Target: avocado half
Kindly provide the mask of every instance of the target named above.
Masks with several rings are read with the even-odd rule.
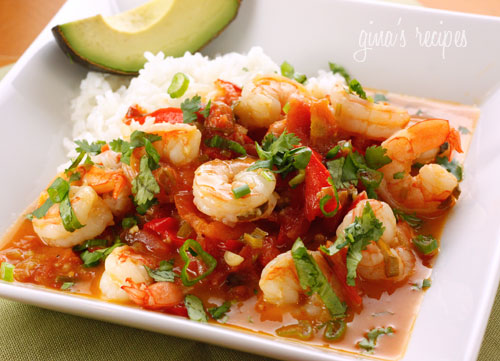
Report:
[[[145,63],[144,52],[149,51],[155,54],[160,51],[169,56],[182,56],[187,51],[194,53],[215,37],[233,20],[236,15],[240,4],[240,0],[153,0],[136,8],[114,16],[104,17],[100,15],[56,26],[52,30],[57,42],[63,51],[69,55],[73,60],[93,70],[130,75],[136,75]]]

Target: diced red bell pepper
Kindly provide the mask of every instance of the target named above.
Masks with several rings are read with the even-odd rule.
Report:
[[[328,182],[330,174],[326,167],[322,163],[320,155],[313,150],[312,151],[311,158],[306,168],[305,181],[305,214],[308,221],[312,221],[318,216],[322,214],[320,207],[320,203],[319,194],[323,188],[332,186]],[[325,211],[330,212],[335,210],[337,206],[337,201],[334,196],[332,199],[328,201],[324,207]]]
[[[169,238],[177,248],[183,245],[186,240],[178,237],[177,238],[178,224],[176,219],[172,217],[167,217],[165,218],[161,218],[155,219],[145,224],[143,228],[155,232],[164,238]]]
[[[232,239],[231,239],[218,243],[218,247],[225,251],[229,251],[234,253],[238,253],[243,247],[244,245],[241,241]]]
[[[300,138],[303,144],[309,144],[310,131],[311,125],[311,118],[310,105],[308,101],[301,97],[296,96],[292,96],[289,101],[289,108],[288,113],[286,119],[286,124],[287,132],[293,133]]]
[[[345,258],[346,258],[347,249],[345,248],[332,256],[328,256],[328,258],[331,262],[333,270],[337,278],[342,286],[347,302],[352,306],[359,307],[362,305],[363,301],[359,293],[359,289],[355,286],[351,286],[347,284],[347,270]]]

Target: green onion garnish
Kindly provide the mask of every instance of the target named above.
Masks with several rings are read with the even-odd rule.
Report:
[[[188,88],[189,84],[189,79],[184,73],[178,72],[173,76],[172,81],[167,91],[171,98],[177,98],[181,97],[185,93]]]
[[[217,265],[216,259],[212,257],[209,253],[205,252],[202,247],[199,243],[192,239],[187,239],[184,243],[179,250],[179,254],[185,263],[182,269],[181,273],[181,277],[182,283],[186,286],[192,286],[204,278],[211,274]],[[188,271],[191,260],[190,255],[189,257],[188,252],[195,257],[199,257],[204,262],[207,267],[207,270],[198,276],[194,278],[190,278]]]
[[[291,188],[295,188],[298,185],[302,183],[305,179],[305,169],[300,169],[297,175],[291,179],[288,183]]]
[[[419,251],[425,255],[427,255],[435,251],[438,247],[438,243],[436,239],[429,235],[419,235],[411,240],[413,243]]]
[[[279,328],[275,331],[278,336],[291,338],[295,338],[301,340],[310,340],[313,336],[313,328],[310,322],[306,320],[299,320],[298,324],[285,326]]]
[[[393,174],[393,179],[403,179],[405,174],[404,172],[397,172]]]
[[[324,338],[328,341],[336,341],[340,339],[345,333],[346,329],[346,324],[344,320],[332,320],[327,322],[324,334]]]
[[[250,187],[246,184],[242,185],[233,189],[232,190],[234,197],[237,199],[241,198],[251,193]]]
[[[0,278],[5,281],[9,282],[13,282],[14,281],[14,277],[13,273],[15,266],[7,262],[2,262],[1,266],[0,267]]]

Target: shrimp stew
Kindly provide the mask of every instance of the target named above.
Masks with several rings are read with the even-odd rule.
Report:
[[[304,86],[305,77],[286,70],[283,74],[259,75],[241,87],[224,80],[216,80],[211,98],[196,96],[184,99],[180,107],[168,107],[149,112],[132,103],[122,122],[129,134],[111,141],[75,140],[76,156],[68,167],[55,177],[0,244],[1,277],[4,281],[28,283],[187,318],[199,322],[219,323],[322,347],[387,359],[403,356],[424,292],[431,287],[432,264],[439,252],[440,236],[447,214],[459,198],[463,162],[479,113],[474,107],[365,90],[343,70],[344,80],[328,94],[318,95]],[[181,97],[186,90],[186,75],[179,73],[169,89],[170,97]]]

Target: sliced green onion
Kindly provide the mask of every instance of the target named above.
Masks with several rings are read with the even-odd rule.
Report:
[[[7,262],[2,262],[1,266],[0,267],[0,278],[5,281],[9,282],[13,282],[14,281],[14,277],[13,272],[15,268],[15,266]]]
[[[333,197],[330,195],[326,195],[321,198],[319,203],[320,209],[322,213],[326,218],[330,218],[336,215],[336,214],[339,209],[339,199],[338,194],[336,188],[331,181],[331,186],[334,192],[336,203],[336,207],[333,211],[329,212],[326,211],[324,207],[325,207],[329,200],[330,201]]]
[[[233,189],[232,190],[234,197],[237,199],[241,198],[251,193],[250,187],[246,184],[242,185]]]
[[[299,320],[298,324],[285,326],[279,328],[275,331],[278,336],[283,337],[295,338],[301,340],[310,340],[313,336],[313,328],[310,322],[305,320]]]
[[[438,248],[438,243],[436,239],[429,235],[419,235],[411,240],[413,243],[419,251],[425,255],[431,254],[433,252]]]
[[[286,61],[285,61],[280,65],[281,75],[286,77],[292,79],[295,73],[294,67],[291,64]]]
[[[199,243],[192,239],[187,239],[184,243],[179,250],[181,257],[185,263],[182,269],[181,274],[181,280],[185,286],[191,286],[195,284],[204,278],[211,274],[217,265],[217,261],[208,253],[204,251],[202,247]],[[203,262],[205,263],[208,268],[205,272],[194,278],[190,278],[188,274],[188,270],[191,260],[187,252],[190,252],[192,255],[191,251],[194,251],[195,257],[200,257]]]
[[[341,320],[330,320],[332,321],[328,321],[325,330],[323,337],[328,341],[336,341],[343,337],[345,333],[346,329],[346,325],[345,321]]]
[[[70,288],[74,285],[74,282],[64,282],[62,286],[59,288],[62,290],[66,290]]]
[[[167,91],[171,98],[177,98],[181,97],[185,93],[188,88],[189,84],[189,79],[184,73],[180,72],[178,72],[173,76],[172,81]]]
[[[261,172],[261,175],[268,181],[273,181],[275,180],[274,176],[270,171],[266,170],[265,170]]]
[[[295,187],[305,181],[305,171],[304,169],[300,169],[297,175],[291,179],[288,183],[291,188],[295,188]]]
[[[336,146],[328,151],[326,155],[326,159],[333,159],[337,155],[340,150],[340,145],[336,145]]]

